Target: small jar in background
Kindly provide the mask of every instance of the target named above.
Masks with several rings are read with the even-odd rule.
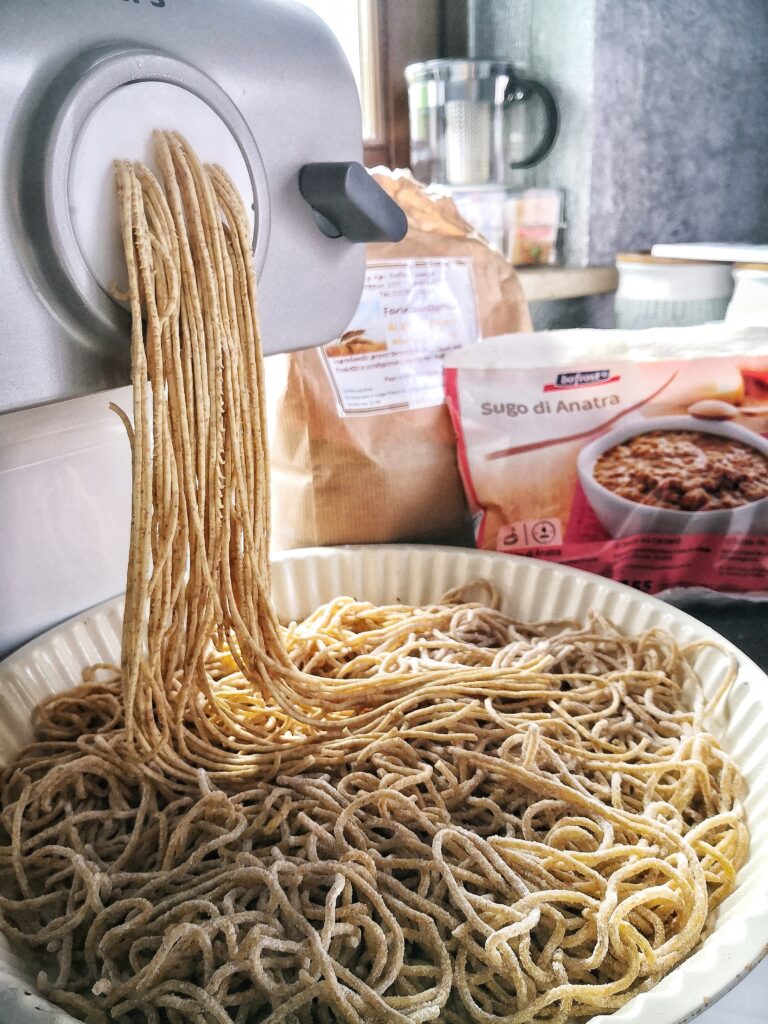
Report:
[[[565,228],[564,215],[565,191],[558,188],[532,188],[520,190],[496,186],[477,186],[448,189],[461,215],[495,247],[517,266],[538,265],[554,266],[561,263]]]
[[[683,326],[723,320],[733,288],[731,264],[653,257],[648,253],[620,253],[616,260],[619,276],[615,305],[616,328],[635,329],[663,326]]]
[[[733,267],[734,291],[725,316],[727,322],[736,326],[768,326],[768,264],[735,263]]]

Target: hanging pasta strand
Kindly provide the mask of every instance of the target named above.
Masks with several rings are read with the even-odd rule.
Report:
[[[249,225],[241,199],[221,168],[203,166],[181,135],[165,131],[156,135],[157,179],[145,166],[120,162],[116,170],[131,307],[132,419],[122,413],[132,447],[133,507],[120,667],[93,665],[79,687],[54,695],[36,710],[36,739],[0,778],[0,929],[38,958],[40,991],[87,1024],[279,1024],[565,1023],[618,1008],[677,966],[700,942],[713,912],[733,888],[748,851],[739,771],[706,728],[708,710],[693,666],[701,645],[684,648],[659,628],[631,637],[595,614],[585,623],[520,623],[502,612],[491,585],[473,580],[426,607],[383,606],[339,596],[299,623],[280,625],[270,600],[269,490],[264,383]],[[712,708],[735,676],[729,665]]]

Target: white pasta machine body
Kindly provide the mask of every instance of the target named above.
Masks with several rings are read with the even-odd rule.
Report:
[[[45,628],[123,590],[130,510],[130,457],[123,428],[107,406],[111,399],[129,407],[129,317],[112,292],[125,283],[113,173],[114,159],[152,160],[152,129],[176,129],[186,136],[203,159],[226,168],[250,207],[264,349],[268,354],[321,344],[341,333],[353,315],[364,280],[364,241],[403,237],[405,217],[359,165],[362,150],[360,106],[352,73],[334,35],[310,10],[288,0],[0,0],[0,152],[3,193],[0,205],[0,305],[3,321],[0,373],[0,656]]]

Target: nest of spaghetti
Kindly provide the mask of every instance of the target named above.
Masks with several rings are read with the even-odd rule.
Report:
[[[732,890],[748,850],[739,772],[704,725],[708,713],[692,663],[696,654],[659,629],[629,638],[600,616],[585,623],[521,624],[498,610],[495,596],[474,587],[422,608],[336,600],[281,633],[292,664],[347,697],[329,732],[329,713],[304,704],[302,721],[292,720],[274,698],[257,693],[237,667],[238,652],[212,644],[205,655],[208,679],[156,749],[139,760],[127,754],[119,672],[96,666],[80,688],[52,697],[36,713],[37,739],[3,775],[0,920],[5,933],[34,952],[42,968],[37,984],[52,1000],[87,1023],[212,1024],[446,1021],[450,1024],[577,1020],[614,1009],[650,987],[687,957],[705,935],[715,909]]]

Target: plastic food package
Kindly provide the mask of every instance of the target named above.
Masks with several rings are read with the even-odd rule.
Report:
[[[492,339],[447,356],[445,373],[447,400],[457,438],[460,470],[472,512],[477,546],[569,564],[655,594],[688,586],[726,593],[759,595],[768,592],[768,329],[712,325],[632,331],[562,331]]]
[[[432,196],[406,172],[375,175],[406,212],[409,228],[402,243],[369,245],[366,284],[356,315],[346,332],[322,348],[288,355],[286,383],[277,401],[272,425],[273,539],[277,550],[300,546],[409,540],[471,542],[471,526],[456,463],[455,441],[443,396],[443,362],[447,353],[478,341],[480,337],[530,329],[528,309],[514,268],[461,218],[449,196]]]

